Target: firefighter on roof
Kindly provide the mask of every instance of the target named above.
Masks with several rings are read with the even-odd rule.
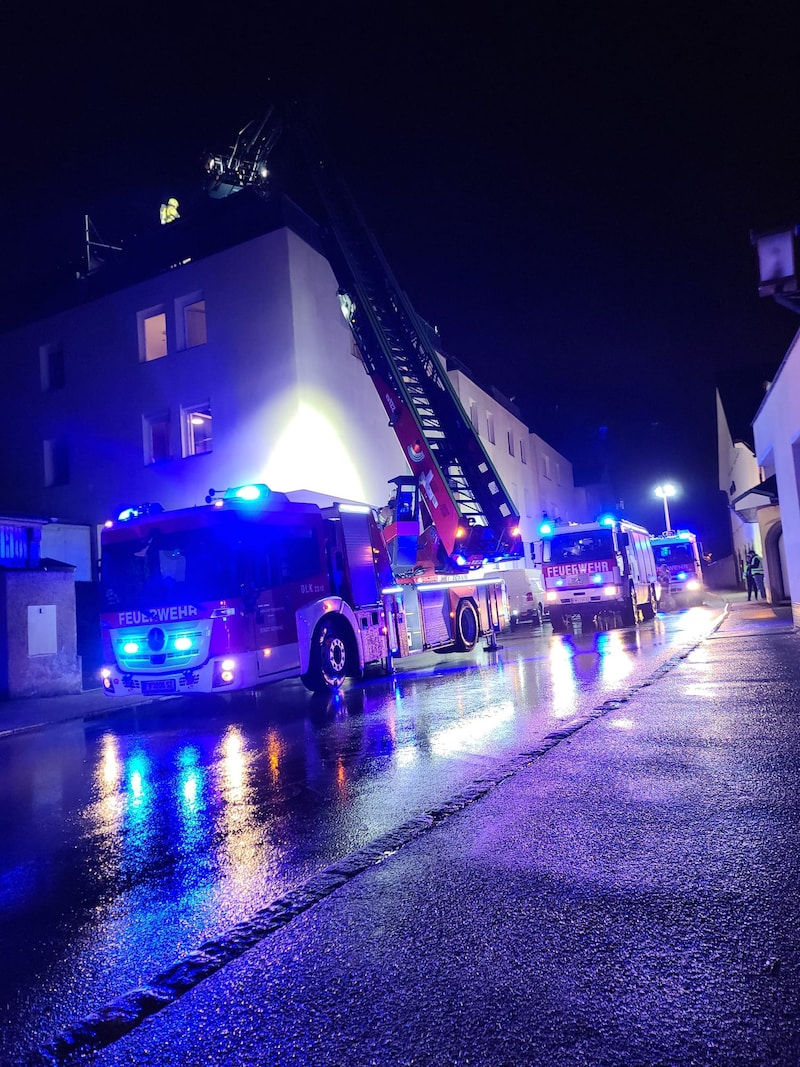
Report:
[[[173,222],[180,218],[179,209],[179,202],[175,197],[170,197],[165,204],[161,204],[160,209],[160,220],[162,225]]]

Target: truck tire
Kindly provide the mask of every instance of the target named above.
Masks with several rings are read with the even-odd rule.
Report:
[[[641,608],[642,620],[649,621],[655,617],[658,609],[658,601],[656,597],[655,588],[651,585],[649,588],[649,597],[647,603],[643,604]]]
[[[455,621],[455,646],[458,651],[471,651],[475,646],[480,635],[480,625],[477,611],[472,601],[463,599],[458,606]]]
[[[301,681],[308,690],[315,693],[326,693],[340,688],[348,674],[353,674],[356,658],[354,642],[345,622],[335,616],[327,616],[318,623],[314,631],[311,644],[308,671],[301,675]]]
[[[631,588],[627,601],[621,607],[620,614],[623,627],[635,626],[638,620],[638,606],[636,598],[635,590]]]

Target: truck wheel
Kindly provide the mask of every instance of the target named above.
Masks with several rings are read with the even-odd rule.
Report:
[[[561,633],[565,632],[565,620],[563,612],[561,609],[551,608],[549,613],[551,625],[554,633]]]
[[[638,616],[638,606],[635,591],[631,588],[628,599],[622,606],[620,612],[622,624],[625,627],[636,625]]]
[[[464,600],[459,604],[456,615],[455,626],[456,647],[458,651],[471,651],[476,645],[480,631],[479,619],[474,604],[468,600]]]
[[[315,693],[322,693],[337,689],[341,686],[348,673],[353,673],[355,654],[344,623],[335,617],[331,616],[321,620],[316,627],[312,638],[308,671],[300,677],[306,688]]]
[[[641,612],[643,620],[646,621],[652,620],[656,615],[658,608],[658,603],[654,587],[651,585],[649,588],[649,598],[646,604],[642,605]]]

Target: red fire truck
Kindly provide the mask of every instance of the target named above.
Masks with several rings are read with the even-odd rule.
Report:
[[[400,584],[396,580],[382,533],[371,507],[341,504],[325,508],[295,501],[262,485],[248,485],[213,494],[208,505],[168,512],[153,503],[129,510],[104,529],[102,540],[103,637],[106,665],[101,676],[108,696],[221,692],[254,687],[269,681],[298,676],[314,692],[337,688],[346,677],[359,678],[371,663],[389,670],[393,659],[424,650],[470,651],[482,634],[492,634],[508,620],[503,581],[468,575]]]
[[[651,620],[657,612],[661,590],[657,580],[655,563],[648,530],[628,521],[605,516],[592,523],[541,524],[539,530],[542,537],[542,568],[546,599],[554,632],[563,632],[575,617],[580,617],[583,628],[591,626],[600,618],[619,620],[625,626],[634,625],[640,619]]]
[[[298,504],[263,487],[243,487],[208,496],[208,507],[165,514],[150,506],[109,527],[102,539],[103,622],[108,659],[103,682],[107,693],[206,691],[254,686],[269,678],[299,676],[313,690],[338,686],[346,675],[357,677],[367,664],[425,649],[441,651],[471,650],[482,635],[491,639],[508,621],[503,577],[480,577],[484,564],[522,558],[518,512],[456,395],[431,335],[397,282],[347,190],[333,169],[322,165],[300,121],[292,122],[304,166],[314,178],[327,255],[339,285],[339,300],[362,359],[408,461],[410,473],[394,479],[394,494],[379,524],[371,509],[323,508]],[[231,151],[208,160],[209,192],[214,197],[234,195],[247,188],[271,198],[272,152],[284,131],[267,117],[258,128],[244,128]]]

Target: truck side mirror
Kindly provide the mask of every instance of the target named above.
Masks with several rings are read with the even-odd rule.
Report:
[[[532,564],[536,562],[536,542],[529,542],[529,548],[531,560]]]
[[[627,547],[629,544],[629,534],[626,532],[621,532],[619,535],[619,541],[620,547]]]

